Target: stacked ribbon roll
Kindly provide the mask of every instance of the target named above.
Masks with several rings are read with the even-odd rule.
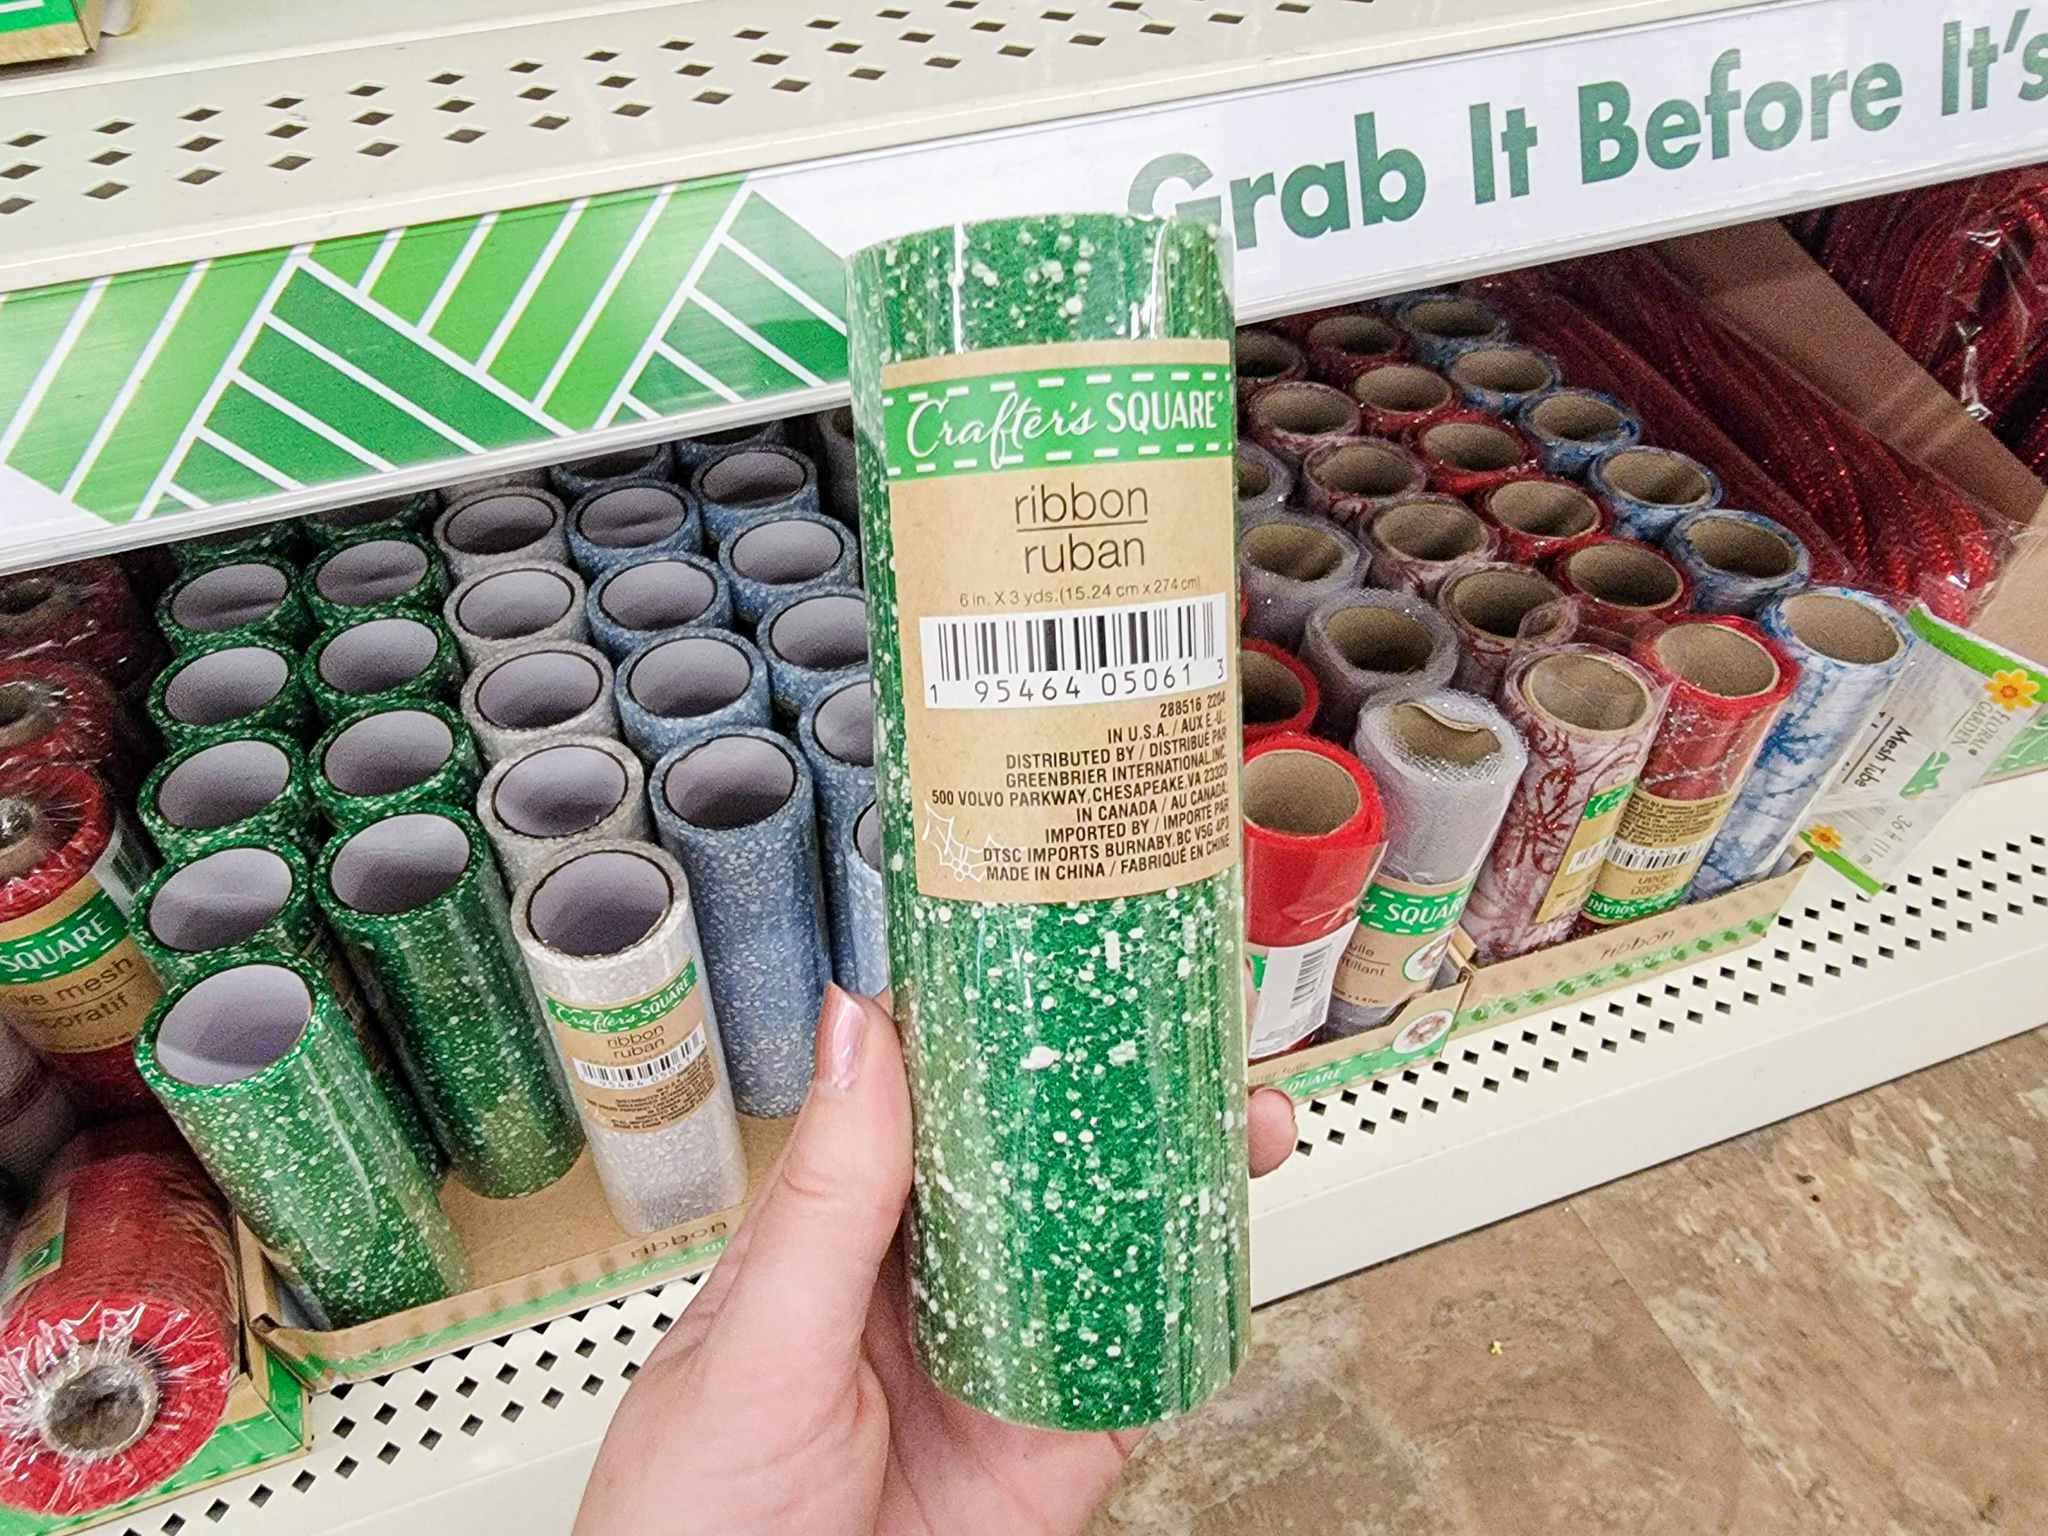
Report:
[[[1339,742],[1350,740],[1360,713],[1370,702],[1429,693],[1448,684],[1459,661],[1458,639],[1440,612],[1411,592],[1368,588],[1336,593],[1311,612],[1305,628],[1301,655],[1319,685],[1320,703],[1314,714],[1316,730]]]
[[[146,772],[135,730],[111,687],[96,673],[62,660],[0,661],[0,766],[67,762],[92,769],[123,796],[133,794]]]
[[[1240,645],[1240,684],[1243,714],[1243,740],[1248,744],[1277,735],[1305,733],[1312,728],[1321,707],[1321,691],[1315,674],[1295,656],[1265,641],[1245,638]]]

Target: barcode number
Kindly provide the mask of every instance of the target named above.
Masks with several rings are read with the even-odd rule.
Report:
[[[705,1050],[704,1032],[697,1028],[681,1043],[659,1056],[630,1066],[611,1066],[575,1059],[572,1063],[578,1079],[590,1086],[614,1091],[648,1087],[677,1076]]]
[[[1224,595],[1208,595],[1189,599],[1097,609],[1030,613],[996,618],[925,618],[920,621],[924,683],[930,708],[953,709],[1080,704],[1168,695],[1221,684],[1228,676],[1227,647],[1235,643]]]
[[[1634,872],[1660,872],[1679,868],[1699,857],[1706,844],[1701,842],[1672,847],[1653,847],[1617,840],[1606,855],[1609,862],[1622,869]]]

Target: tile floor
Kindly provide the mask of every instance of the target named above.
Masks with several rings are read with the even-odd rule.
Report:
[[[1089,1536],[1782,1536],[2037,1536],[2048,1527],[2048,1032],[2047,1028],[1277,1304],[1256,1313],[1253,1356],[1238,1382],[1203,1414],[1159,1432],[1143,1447]]]

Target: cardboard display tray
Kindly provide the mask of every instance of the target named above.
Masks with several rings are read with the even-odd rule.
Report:
[[[1462,970],[1452,981],[1410,999],[1390,1021],[1370,1031],[1328,1043],[1297,1049],[1251,1064],[1247,1081],[1254,1087],[1275,1085],[1299,1103],[1439,1055],[1451,1034],[1469,976]]]

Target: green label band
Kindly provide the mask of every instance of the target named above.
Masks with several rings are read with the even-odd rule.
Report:
[[[1606,922],[1625,922],[1664,911],[1678,905],[1685,890],[1681,889],[1653,897],[1629,900],[1610,898],[1596,893],[1588,897],[1584,910],[1588,917]]]
[[[42,982],[76,972],[102,957],[128,936],[120,910],[103,890],[51,928],[0,944],[0,985]]]
[[[1436,895],[1421,895],[1408,891],[1394,890],[1375,884],[1368,886],[1361,900],[1358,912],[1359,923],[1375,931],[1396,935],[1427,936],[1441,932],[1458,922],[1474,884],[1468,882],[1457,890]]]
[[[1628,798],[1635,786],[1635,781],[1629,781],[1600,792],[1590,798],[1584,809],[1582,820],[1593,820],[1614,810]]]
[[[643,1027],[665,1016],[683,1001],[695,987],[697,976],[695,961],[690,960],[670,983],[650,997],[612,1008],[579,1008],[546,996],[544,1001],[551,1018],[568,1027],[597,1034],[619,1033]]]
[[[1229,367],[1218,365],[1119,365],[1028,370],[891,390],[883,395],[886,465],[890,479],[938,479],[949,475],[1007,470],[1067,469],[1114,463],[1230,456],[1235,452],[1234,383]]]

